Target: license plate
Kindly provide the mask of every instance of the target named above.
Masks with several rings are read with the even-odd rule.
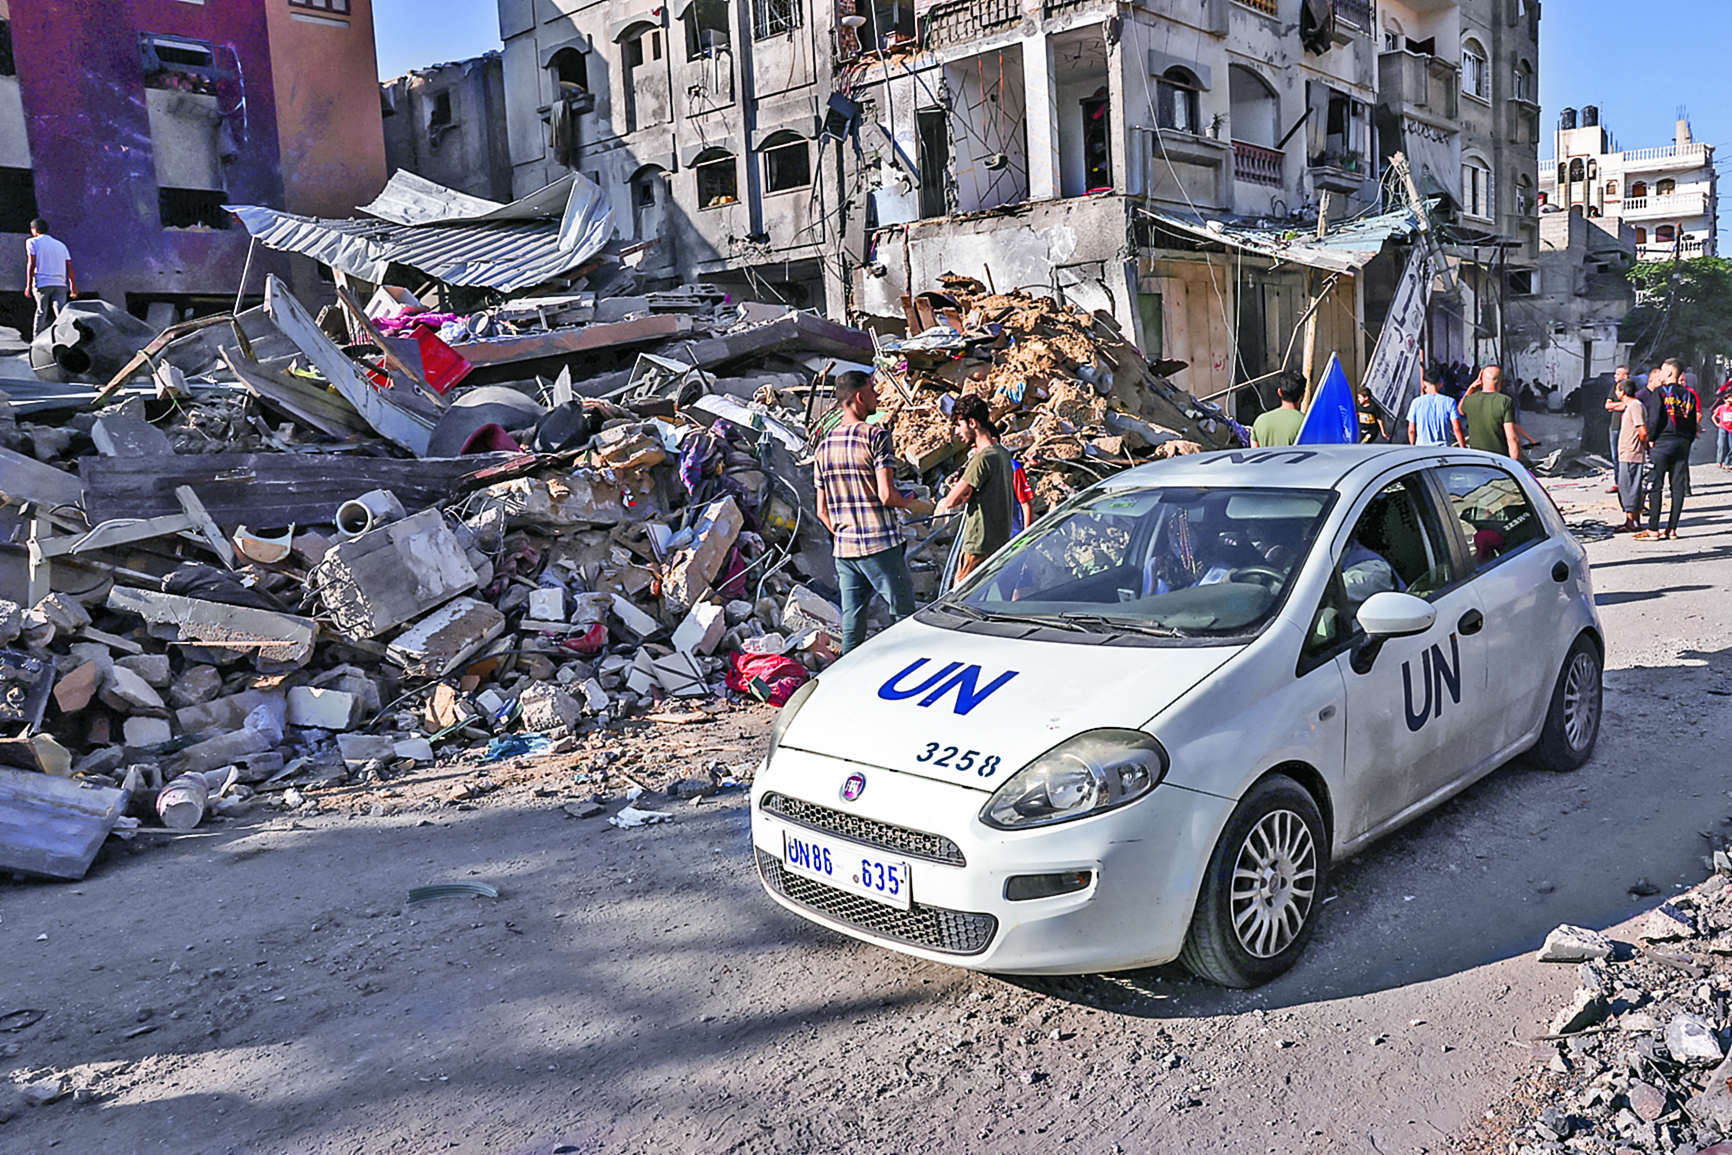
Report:
[[[849,843],[814,836],[804,832],[785,831],[784,836],[784,865],[791,872],[905,911],[910,909],[910,867],[905,861],[887,859]]]

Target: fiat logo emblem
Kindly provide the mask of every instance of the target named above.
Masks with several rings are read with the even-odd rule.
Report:
[[[843,784],[840,791],[840,797],[847,802],[853,802],[861,796],[865,788],[866,780],[862,773],[857,772],[850,775]]]

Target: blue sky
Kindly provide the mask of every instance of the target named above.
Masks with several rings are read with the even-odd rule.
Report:
[[[1727,105],[1727,46],[1732,43],[1732,5],[1723,0],[1545,0],[1541,30],[1540,91],[1544,110],[1540,159],[1550,158],[1552,129],[1561,108],[1597,104],[1603,121],[1624,148],[1646,148],[1671,143],[1678,106],[1687,106],[1697,140],[1722,147],[1725,160],[1732,157],[1732,110]],[[375,25],[380,76],[387,79],[414,68],[471,57],[501,46],[494,0],[375,0]]]

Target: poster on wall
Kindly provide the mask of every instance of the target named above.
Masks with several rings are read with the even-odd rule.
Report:
[[[1425,246],[1416,244],[1394,295],[1389,312],[1363,381],[1375,401],[1387,414],[1399,418],[1404,415],[1408,401],[1417,392],[1424,350],[1423,334],[1434,275],[1433,261]]]

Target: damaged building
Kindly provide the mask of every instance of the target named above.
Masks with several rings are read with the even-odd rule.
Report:
[[[98,6],[81,0],[0,0],[0,249],[0,300],[6,301],[4,321],[28,329],[30,304],[23,298],[23,244],[31,218],[41,214],[72,251],[81,297],[96,297],[162,324],[233,299],[250,242],[221,206],[233,202],[271,204],[307,214],[347,215],[378,193],[385,180],[370,0],[276,0],[263,4],[191,4],[176,0],[130,0]],[[292,268],[295,278],[314,276],[311,263]]]
[[[1426,338],[1446,360],[1484,360],[1500,354],[1507,283],[1531,269],[1539,241],[1533,216],[1538,107],[1535,98],[1539,4],[1526,0],[1370,4],[1351,0],[1210,0],[1123,6],[1079,0],[887,3],[768,0],[733,7],[713,0],[668,6],[500,2],[513,167],[518,195],[572,169],[586,173],[619,205],[621,227],[669,282],[698,277],[758,296],[774,291],[889,333],[916,317],[909,300],[951,272],[1101,310],[1196,396],[1216,396],[1302,361],[1293,337],[1314,316],[1307,345],[1362,373],[1406,257],[1397,243],[1409,233],[1405,199],[1384,180],[1393,153],[1412,155],[1418,193],[1451,232],[1444,250],[1460,291],[1432,311]],[[1321,255],[1346,224],[1350,257]],[[1248,417],[1268,399],[1247,391]]]
[[[492,52],[460,62],[436,64],[380,83],[386,167],[391,175],[403,169],[448,188],[477,197],[501,202],[513,200],[511,168],[504,127],[506,121],[502,61],[499,52]]]

